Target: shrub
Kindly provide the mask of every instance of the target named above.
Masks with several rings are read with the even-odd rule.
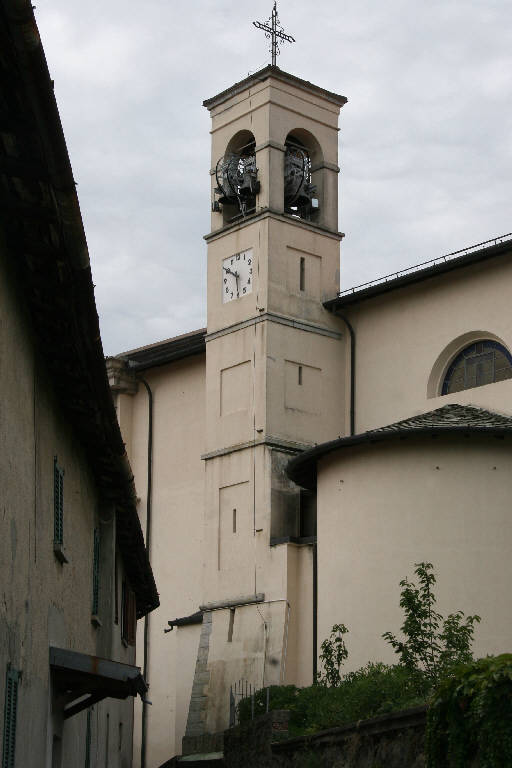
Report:
[[[377,715],[425,703],[417,694],[408,670],[400,666],[390,666],[380,663],[369,663],[366,667],[344,676],[339,685],[334,687],[315,685],[303,689],[292,686],[271,686],[269,693],[270,709],[290,709],[290,735],[296,735],[315,732],[323,729],[341,725]],[[255,693],[254,714],[263,714],[266,710],[266,689]],[[238,706],[240,722],[251,720],[251,699],[244,699]]]
[[[344,624],[335,624],[332,628],[329,638],[325,639],[321,645],[321,650],[320,659],[323,665],[324,672],[317,673],[317,679],[320,684],[336,687],[340,685],[342,679],[340,671],[341,666],[348,656],[348,651],[346,647],[343,635],[349,633]]]
[[[488,657],[452,670],[452,674],[438,686],[433,696],[428,713],[426,746],[427,768],[466,768],[478,752],[479,768],[510,768],[512,764],[512,653],[494,657]]]
[[[436,580],[432,564],[423,562],[416,564],[415,571],[419,581],[419,587],[405,579],[400,582],[401,590],[400,605],[404,611],[404,622],[401,629],[405,639],[401,642],[389,631],[382,635],[391,645],[400,659],[400,664],[409,669],[416,678],[419,691],[425,693],[457,664],[468,663],[472,660],[471,647],[473,640],[474,624],[481,621],[479,615],[467,616],[461,611],[451,614],[445,619],[435,609],[436,598],[433,590]]]

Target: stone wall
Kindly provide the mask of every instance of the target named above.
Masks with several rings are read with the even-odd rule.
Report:
[[[426,711],[424,706],[366,720],[353,725],[334,728],[311,735],[287,739],[288,712],[273,712],[225,732],[224,739],[224,759],[226,768],[265,768],[269,767],[320,768],[425,768],[424,741]]]

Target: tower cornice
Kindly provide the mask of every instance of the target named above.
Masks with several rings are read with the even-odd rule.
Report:
[[[233,85],[210,99],[206,99],[203,104],[208,110],[212,110],[234,96],[246,90],[255,84],[271,78],[290,84],[310,93],[323,98],[341,107],[347,102],[347,98],[341,95],[329,91],[282,70],[276,66],[269,65],[264,68]]]
[[[321,234],[336,240],[340,241],[345,237],[344,233],[331,230],[319,224],[302,219],[267,208],[257,213],[231,224],[226,225],[221,228],[203,236],[204,239],[207,243],[212,242],[228,233],[242,229],[265,218],[271,218],[291,224],[294,226]]]

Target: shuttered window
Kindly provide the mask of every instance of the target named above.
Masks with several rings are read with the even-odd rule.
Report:
[[[59,545],[63,545],[63,483],[64,473],[57,463],[57,457],[54,457],[54,544]]]
[[[100,559],[100,538],[99,529],[95,527],[94,532],[93,555],[93,581],[92,604],[92,614],[97,615],[99,611],[99,581]]]
[[[19,671],[8,666],[6,678],[4,720],[3,753],[2,764],[2,768],[15,768],[15,763],[16,724],[19,675]]]
[[[122,588],[122,639],[129,645],[135,645],[136,641],[136,600],[135,595],[126,581],[123,581]]]

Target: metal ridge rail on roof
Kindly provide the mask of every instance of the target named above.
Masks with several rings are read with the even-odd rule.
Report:
[[[365,283],[338,292],[337,296],[339,298],[353,294],[361,290],[382,284],[414,273],[422,269],[451,261],[462,255],[466,255],[475,250],[483,246],[491,244],[497,245],[508,238],[512,240],[512,232],[511,232],[458,250],[389,274]]]

